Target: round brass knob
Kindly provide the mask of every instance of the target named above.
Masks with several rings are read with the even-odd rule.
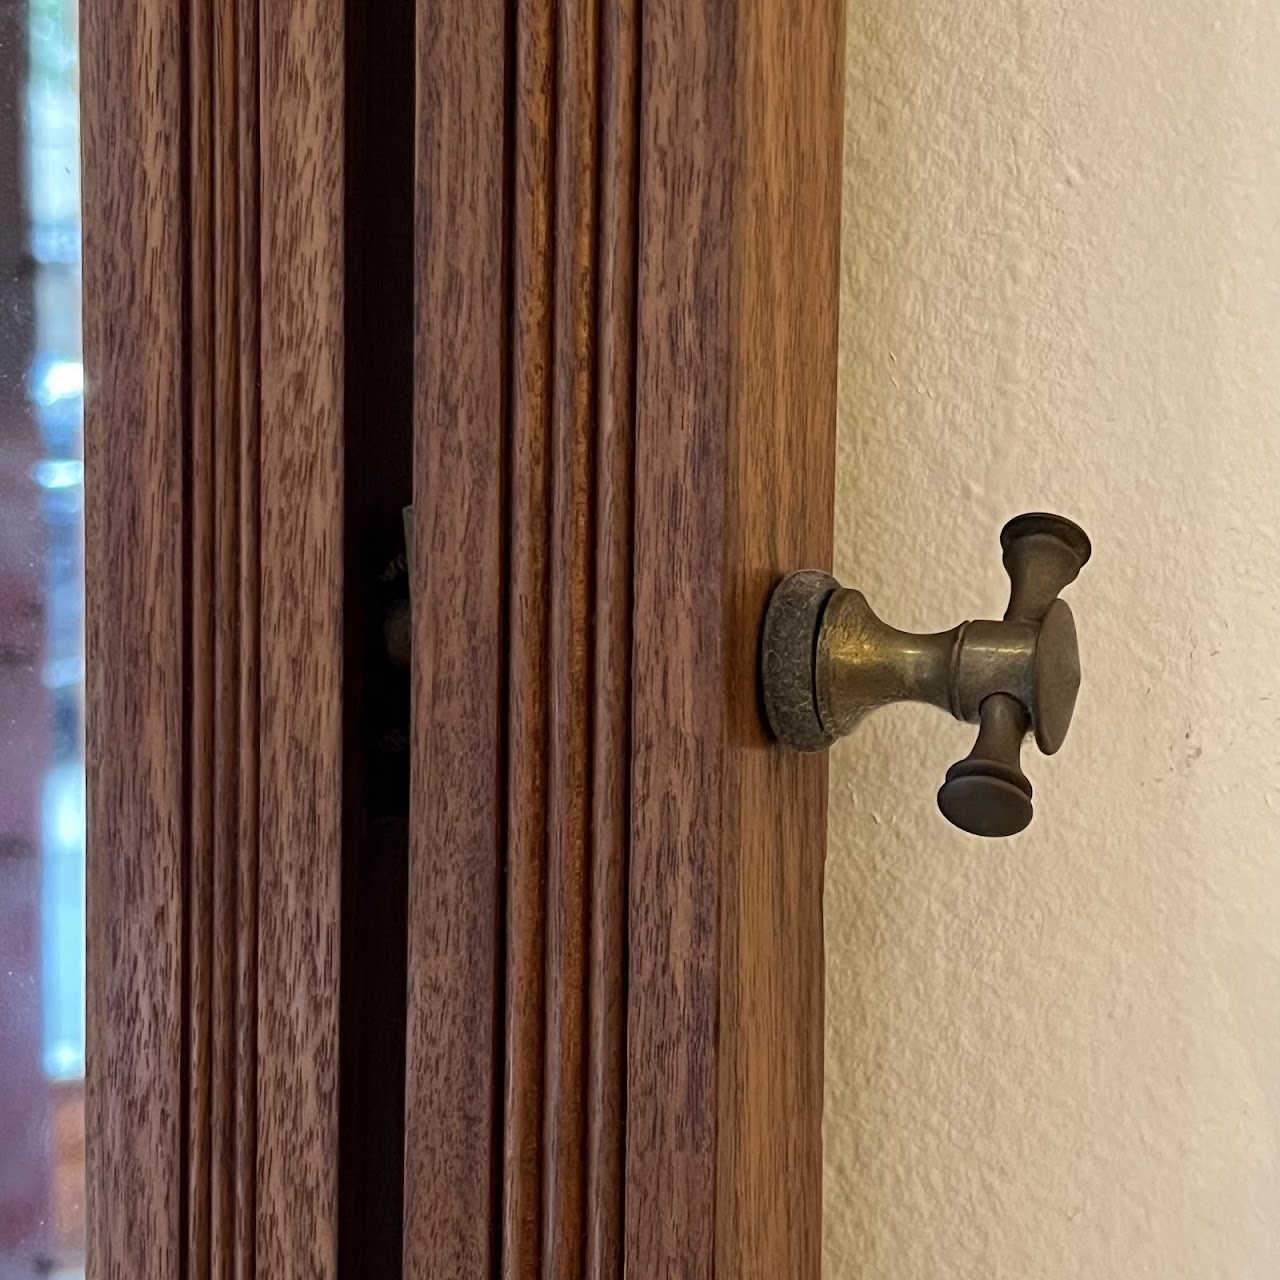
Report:
[[[1029,825],[1033,816],[1033,806],[1030,794],[1031,787],[1025,776],[1020,777],[1025,790],[1015,783],[992,772],[957,773],[963,766],[959,763],[951,768],[937,798],[940,812],[955,826],[974,835],[991,838],[1007,837],[1019,833]]]
[[[971,754],[950,767],[937,797],[939,809],[950,822],[973,835],[1001,838],[1021,832],[1033,817],[1032,786],[1020,768],[1020,749],[1027,730],[1027,715],[1021,704],[1013,697],[996,693],[982,703],[979,734]]]

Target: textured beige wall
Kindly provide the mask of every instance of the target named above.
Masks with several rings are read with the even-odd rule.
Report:
[[[1280,1275],[1280,252],[1280,5],[1274,0],[850,0],[837,572],[895,624],[932,628],[999,612],[1006,598],[996,533],[1017,510],[1053,508],[1077,518],[1094,537],[1095,558],[1069,594],[1080,625],[1086,677],[1071,738],[1052,761],[1026,751],[1038,817],[1023,837],[987,844],[948,829],[934,809],[934,790],[973,734],[925,708],[887,710],[834,751],[828,896],[827,1276],[837,1278],[1032,1280],[1272,1280]]]

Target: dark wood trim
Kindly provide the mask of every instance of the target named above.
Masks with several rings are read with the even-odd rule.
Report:
[[[844,12],[838,0],[791,7],[766,0],[644,4],[638,329],[633,819],[627,1154],[627,1273],[816,1278],[820,1270],[823,1011],[822,890],[826,809],[826,760],[789,755],[767,741],[754,693],[759,626],[769,591],[785,570],[829,563],[832,536]]]
[[[344,312],[344,14],[342,0],[295,0],[261,7],[261,493],[261,656],[257,1181],[257,1268],[271,1278],[334,1276],[337,1267],[338,1091],[338,998],[342,825],[343,446]]]
[[[262,10],[255,0],[146,0],[124,8],[96,1],[82,6],[84,141],[89,834],[89,1219],[91,1275],[104,1277],[332,1275],[336,1272],[338,953],[341,834],[343,551],[343,29],[341,0],[309,0]]]
[[[768,591],[786,569],[826,562],[831,538],[843,15],[837,0],[791,12],[768,1],[419,0],[416,35],[414,594],[404,1136],[404,1270],[413,1277],[801,1276],[816,1280],[821,1249],[823,760],[789,757],[765,740],[755,694],[756,635]],[[347,279],[377,213],[347,160],[367,118],[345,82],[373,28],[345,29],[350,0],[143,0],[121,12],[95,0],[84,12],[88,562],[90,1262],[95,1276],[335,1275],[346,1184],[382,1149],[357,1149],[358,1097],[396,1071],[366,1071],[353,1040],[370,1005],[338,998],[344,956],[361,983],[394,982],[400,960],[368,961],[379,892],[349,857],[379,845],[350,809],[369,804],[364,711],[361,556],[400,500],[345,425],[375,402],[366,325],[395,282]],[[403,422],[384,438],[403,457]]]
[[[820,1263],[823,994],[821,903],[826,797],[825,761],[790,757],[766,741],[754,690],[758,628],[769,590],[787,569],[828,563],[832,530],[844,18],[839,0],[793,9],[763,0],[621,3],[418,3],[418,128],[414,642],[405,1259],[410,1276],[817,1276]]]
[[[543,1106],[548,1008],[546,987],[548,836],[546,813],[550,712],[545,664],[551,640],[549,581],[551,550],[550,444],[551,440],[554,192],[550,178],[554,149],[554,15],[550,5],[523,4],[515,16],[524,31],[514,53],[514,94],[523,107],[513,118],[511,279],[512,299],[508,324],[511,345],[510,402],[509,638],[507,728],[507,823],[505,1056],[501,1276],[509,1280],[539,1271],[543,1225],[542,1183],[545,1122]]]
[[[406,1273],[413,1276],[617,1276],[621,1265],[630,625],[634,228],[637,28],[626,6],[605,15],[591,0],[419,7],[418,361],[415,484],[415,599],[436,602],[415,610],[414,769],[411,828],[409,1048],[406,1131]],[[604,195],[602,162],[616,181]]]
[[[506,510],[509,451],[505,429],[509,273],[506,223],[508,160],[503,133],[507,96],[508,5],[502,0],[417,6],[416,313],[413,598],[431,605],[414,609],[405,1150],[405,1273],[412,1277],[489,1276],[496,1267],[501,1230],[504,849],[506,840],[508,603]]]
[[[623,1256],[627,1038],[628,918],[632,764],[633,558],[635,442],[635,335],[640,59],[639,0],[602,5],[599,49],[596,264],[595,434],[591,500],[594,525],[593,597],[584,623],[593,648],[591,730],[589,952],[587,1004],[587,1141],[585,1171],[588,1213],[584,1275],[594,1280],[620,1276]]]
[[[88,851],[87,1028],[88,1254],[97,1277],[176,1276],[186,1255],[184,1149],[186,1117],[185,921],[188,794],[186,736],[187,643],[184,611],[187,537],[184,433],[173,426],[187,419],[182,103],[184,59],[175,0],[144,0],[123,10],[107,3],[84,5],[81,20],[84,246],[84,351],[91,387],[86,403],[86,483]]]

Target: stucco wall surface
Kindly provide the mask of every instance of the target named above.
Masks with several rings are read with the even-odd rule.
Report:
[[[1056,509],[1080,521],[1094,538],[1095,557],[1069,595],[1081,632],[1085,678],[1073,731],[1059,757],[1023,753],[1038,812],[1031,830],[1007,842],[982,842],[946,827],[932,799],[948,764],[968,750],[973,732],[924,707],[886,710],[833,752],[827,904],[826,1276],[899,1280],[1275,1280],[1280,1267],[1280,7],[1272,0],[850,0],[836,572],[895,625],[931,630],[1002,611],[1006,592],[996,536],[1018,510]]]

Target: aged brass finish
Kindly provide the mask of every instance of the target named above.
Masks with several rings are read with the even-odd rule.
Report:
[[[1072,716],[1081,678],[1073,613],[1058,593],[1074,580],[1090,555],[1089,539],[1079,527],[1062,517],[1034,512],[1011,520],[1000,534],[1012,591],[1003,621],[973,620],[941,633],[915,634],[892,628],[876,615],[861,592],[843,588],[825,572],[803,571],[789,575],[776,587],[765,618],[761,648],[761,672],[766,715],[776,738],[799,751],[821,750],[852,731],[872,710],[897,702],[924,702],[981,727],[972,753],[950,769],[937,798],[940,809],[952,823],[980,836],[1010,835],[1022,830],[1032,819],[1032,789],[1019,764],[1021,744],[1030,730],[1045,755],[1062,747]]]

